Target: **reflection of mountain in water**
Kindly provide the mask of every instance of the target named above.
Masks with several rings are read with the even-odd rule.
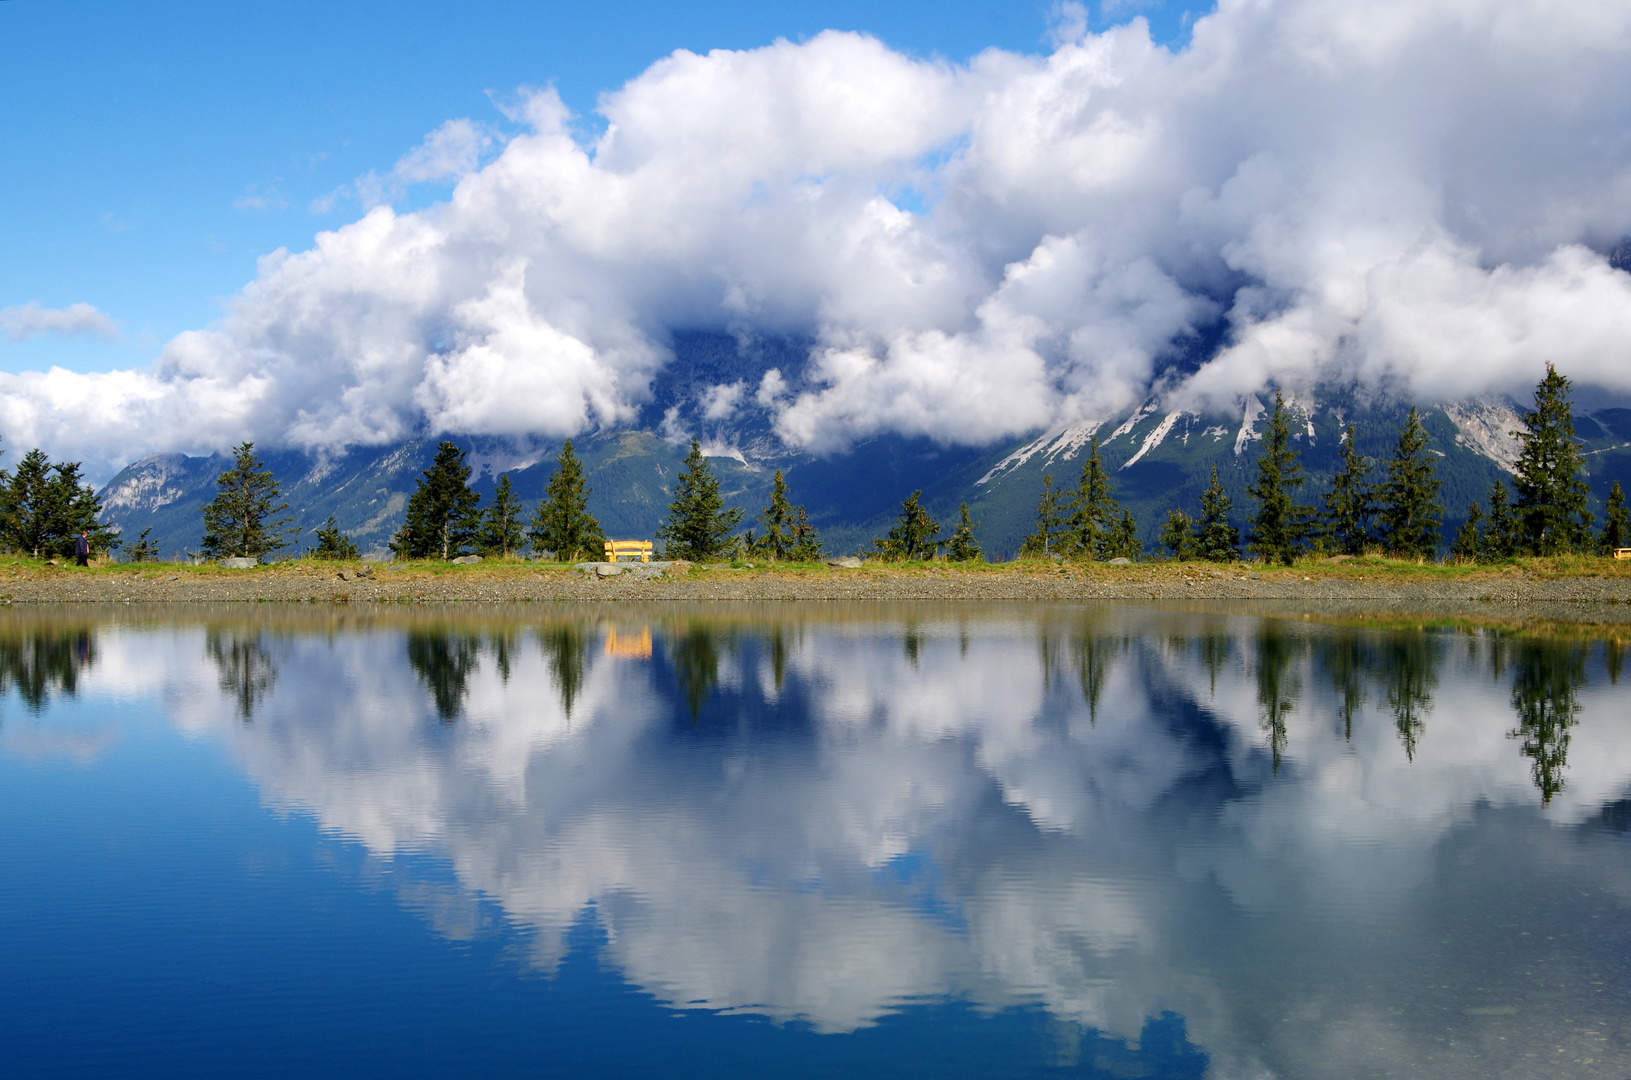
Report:
[[[1515,963],[1544,963],[1548,939],[1572,942],[1572,987],[1607,978],[1613,959],[1581,944],[1631,903],[1612,829],[1581,830],[1563,851],[1557,827],[1599,821],[1603,806],[1631,796],[1631,750],[1616,721],[1623,708],[1592,648],[1437,630],[1335,629],[1293,622],[1114,610],[929,610],[914,619],[833,617],[826,608],[785,614],[688,618],[669,610],[650,619],[650,656],[591,646],[610,632],[588,616],[490,628],[472,620],[323,640],[293,636],[251,727],[220,721],[241,760],[277,805],[302,806],[382,856],[429,847],[444,854],[469,895],[492,898],[526,934],[528,963],[555,971],[587,920],[602,931],[605,960],[672,1007],[747,1010],[829,1031],[862,1029],[914,1002],[947,997],[980,1010],[1043,1007],[1081,1041],[1152,1038],[1151,1019],[1171,1010],[1219,1071],[1338,1076],[1408,1069],[1435,1076],[1523,1075],[1524,1059],[1487,1050],[1485,1013],[1527,993]],[[1547,1012],[1493,1014],[1514,1043],[1551,1037]],[[1601,995],[1557,989],[1572,1020],[1609,1023]],[[1531,906],[1526,877],[1545,884],[1546,905]],[[1532,934],[1515,943],[1501,927],[1521,924]]]

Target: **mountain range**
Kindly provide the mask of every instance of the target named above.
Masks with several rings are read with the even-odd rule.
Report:
[[[1250,395],[1230,414],[1167,410],[1154,399],[1099,424],[1060,428],[981,448],[940,445],[926,438],[881,436],[826,457],[790,450],[774,434],[771,414],[752,394],[766,371],[776,368],[796,393],[811,343],[793,336],[751,340],[711,332],[674,334],[674,359],[655,380],[650,401],[632,424],[573,439],[592,488],[590,507],[610,537],[650,538],[666,514],[671,486],[694,435],[710,458],[728,505],[744,508],[744,530],[765,505],[774,469],[783,469],[794,501],[803,503],[831,551],[862,551],[889,529],[904,497],[921,489],[923,501],[949,536],[960,503],[969,503],[980,540],[991,557],[1010,558],[1030,530],[1045,474],[1060,487],[1075,487],[1090,438],[1096,433],[1120,502],[1136,515],[1146,552],[1153,552],[1167,511],[1176,506],[1195,516],[1213,465],[1233,501],[1235,521],[1243,526],[1252,505],[1247,495],[1273,391]],[[382,554],[441,438],[450,437],[469,452],[473,487],[489,502],[498,474],[508,473],[529,517],[553,470],[560,440],[449,436],[329,453],[265,448],[260,457],[278,477],[298,534],[287,555],[313,546],[312,532],[330,517],[367,553]],[[159,454],[132,463],[102,488],[103,518],[132,538],[148,527],[166,559],[200,550],[202,506],[214,497],[216,477],[232,463],[228,455]],[[1490,397],[1422,407],[1422,416],[1443,485],[1446,540],[1517,459],[1523,405],[1507,397]],[[1297,446],[1309,478],[1299,501],[1316,504],[1338,462],[1341,432],[1351,420],[1361,452],[1385,464],[1409,409],[1408,403],[1358,393],[1352,387],[1327,386],[1289,400]],[[1631,486],[1631,409],[1611,407],[1575,412],[1598,514],[1613,481]]]

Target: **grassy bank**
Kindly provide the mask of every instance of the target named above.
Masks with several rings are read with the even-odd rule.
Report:
[[[1542,558],[1512,558],[1496,564],[1451,564],[1368,556],[1335,560],[1309,555],[1288,566],[1250,562],[1226,563],[1155,561],[1118,565],[1089,561],[1016,560],[1002,563],[930,561],[868,562],[858,570],[834,568],[824,563],[770,563],[750,560],[678,565],[668,575],[699,578],[715,575],[770,575],[815,578],[852,575],[939,576],[1065,575],[1107,581],[1178,580],[1219,576],[1285,582],[1309,579],[1368,581],[1455,582],[1513,580],[1613,579],[1631,581],[1631,561],[1582,554]],[[367,563],[298,558],[269,563],[250,570],[223,568],[212,563],[124,562],[101,560],[84,569],[67,560],[43,560],[9,554],[0,558],[0,579],[52,579],[62,575],[124,578],[213,580],[258,577],[369,575],[379,578],[410,576],[469,581],[543,575],[568,577],[580,574],[574,564],[495,558],[464,566],[436,560]],[[625,561],[624,568],[633,569],[642,564]]]

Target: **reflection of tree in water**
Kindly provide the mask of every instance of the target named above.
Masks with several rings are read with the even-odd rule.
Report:
[[[903,645],[905,658],[914,669],[918,667],[923,638],[915,622],[909,621],[906,626],[903,637]]]
[[[277,662],[262,633],[211,629],[206,635],[206,653],[217,667],[219,689],[234,699],[240,718],[246,722],[252,721],[257,708],[275,685],[279,672]]]
[[[1353,718],[1362,709],[1365,699],[1365,677],[1370,665],[1365,641],[1360,634],[1350,631],[1335,631],[1321,637],[1316,646],[1316,657],[1330,678],[1332,686],[1339,698],[1338,715],[1343,725],[1344,738],[1351,740]]]
[[[1090,723],[1096,724],[1097,712],[1115,657],[1124,651],[1125,640],[1085,631],[1072,639],[1072,659],[1079,684],[1089,711]]]
[[[0,634],[0,695],[14,688],[30,711],[39,712],[47,705],[53,692],[76,695],[79,674],[93,664],[96,658],[94,635],[88,626],[66,628],[53,627],[31,628],[25,631]]]
[[[517,651],[519,643],[517,633],[512,630],[497,630],[488,636],[488,646],[493,656],[496,669],[503,684],[507,685],[512,671],[513,658]]]
[[[444,722],[451,722],[460,714],[468,688],[468,682],[478,665],[480,646],[479,636],[443,631],[414,629],[407,632],[407,652],[410,665],[429,691],[438,716]]]
[[[1256,673],[1258,702],[1261,710],[1261,727],[1268,734],[1274,773],[1278,772],[1288,737],[1286,720],[1301,694],[1301,681],[1293,666],[1302,648],[1301,640],[1285,632],[1274,622],[1266,622],[1258,635]]]
[[[563,623],[548,628],[540,632],[540,644],[562,702],[566,716],[570,719],[573,707],[586,681],[591,634],[586,627],[577,623]]]
[[[782,690],[790,653],[786,632],[781,626],[777,625],[767,633],[766,648],[770,661],[774,684],[778,693]]]
[[[1199,646],[1201,663],[1208,670],[1210,681],[1209,693],[1215,698],[1217,676],[1228,662],[1231,646],[1230,638],[1224,633],[1210,633],[1201,637]]]
[[[1610,639],[1604,642],[1605,656],[1605,664],[1611,685],[1617,686],[1622,671],[1626,649],[1625,643],[1617,639]]]
[[[1532,760],[1532,777],[1545,805],[1564,788],[1570,734],[1580,708],[1575,689],[1585,683],[1585,648],[1578,644],[1533,639],[1514,647],[1510,658],[1515,671],[1511,700],[1520,724],[1508,737],[1523,740],[1521,753]]]
[[[1389,635],[1379,657],[1381,679],[1386,689],[1388,703],[1394,714],[1396,727],[1409,761],[1413,760],[1418,741],[1425,726],[1423,717],[1432,710],[1432,695],[1437,685],[1443,653],[1440,641],[1421,631],[1401,631]]]
[[[1037,643],[1042,680],[1043,693],[1048,693],[1053,689],[1060,676],[1062,665],[1060,654],[1062,650],[1060,643],[1054,636],[1054,627],[1044,621],[1039,625]]]
[[[684,632],[671,640],[670,654],[679,688],[689,708],[693,721],[699,716],[701,706],[717,684],[720,655],[718,636],[714,630],[699,620],[688,623]]]

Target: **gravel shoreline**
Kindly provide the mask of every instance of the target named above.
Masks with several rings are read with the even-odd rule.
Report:
[[[937,566],[768,569],[717,567],[682,568],[665,575],[623,573],[607,578],[566,568],[508,564],[462,567],[374,565],[365,567],[295,562],[246,570],[152,564],[91,569],[34,564],[0,573],[0,604],[385,603],[487,603],[653,601],[717,602],[822,601],[1261,601],[1314,611],[1343,606],[1478,609],[1491,613],[1543,607],[1594,621],[1622,622],[1631,617],[1631,573],[1557,575],[1501,567],[1451,577],[1422,573],[1376,574],[1353,569],[1220,567],[1165,564],[1131,566],[1004,566],[972,570]]]

